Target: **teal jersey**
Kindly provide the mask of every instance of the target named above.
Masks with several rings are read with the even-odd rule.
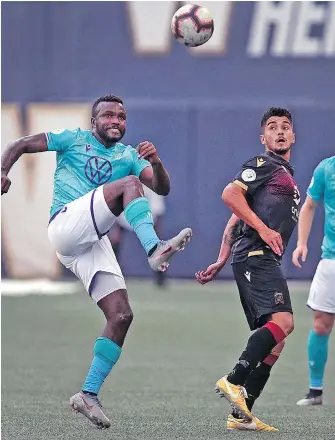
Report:
[[[323,201],[325,212],[324,237],[322,244],[322,258],[331,259],[335,259],[335,156],[333,156],[323,160],[314,171],[312,179],[307,191],[307,195],[315,202]]]
[[[54,188],[53,199],[50,212],[51,216],[62,208],[66,204],[84,195],[103,184],[115,181],[122,178],[130,175],[134,175],[138,177],[144,168],[150,165],[148,161],[143,159],[139,159],[136,150],[130,145],[125,145],[121,143],[116,143],[114,147],[107,148],[97,140],[89,130],[82,130],[78,128],[74,130],[59,130],[46,133],[48,149],[50,151],[56,151],[56,160],[57,164],[54,176]]]

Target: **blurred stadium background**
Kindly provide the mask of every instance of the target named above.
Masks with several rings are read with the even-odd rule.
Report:
[[[243,344],[247,330],[234,286],[227,281],[202,288],[191,280],[195,272],[216,259],[224,227],[230,213],[221,200],[221,192],[247,158],[262,151],[259,136],[261,115],[269,106],[286,106],[293,112],[297,137],[292,156],[296,180],[303,199],[313,170],[321,159],[334,154],[335,98],[335,2],[199,2],[213,12],[216,27],[212,39],[200,48],[188,49],[173,40],[170,30],[170,18],[182,2],[2,2],[2,146],[23,135],[60,128],[89,128],[91,103],[99,96],[112,93],[123,97],[129,114],[126,142],[134,145],[148,139],[155,144],[171,176],[172,188],[166,203],[163,239],[187,225],[193,228],[195,238],[169,269],[170,285],[165,299],[145,280],[151,273],[140,245],[132,233],[126,234],[119,262],[127,279],[137,278],[128,284],[137,318],[115,380],[110,378],[107,387],[124,395],[116,404],[106,395],[105,405],[116,412],[115,434],[124,438],[221,438],[224,426],[220,403],[206,395],[223,367],[228,370]],[[79,386],[91,356],[91,346],[103,320],[78,287],[72,285],[73,277],[60,266],[48,242],[47,229],[56,156],[49,153],[21,158],[11,171],[12,186],[9,195],[2,198],[2,289],[8,293],[80,293],[54,298],[3,298],[3,381],[4,439],[43,438],[76,438],[87,425],[78,419],[73,429],[71,416],[63,411],[73,386]],[[295,232],[283,263],[284,270],[291,283],[299,326],[284,352],[281,372],[265,394],[262,411],[282,428],[285,419],[284,438],[308,438],[313,423],[292,406],[306,388],[305,341],[312,316],[304,306],[309,284],[320,257],[320,246],[323,233],[323,211],[318,209],[310,240],[308,260],[300,272],[291,263],[291,255],[296,239]],[[328,383],[330,387],[328,412],[306,412],[311,419],[316,413],[320,439],[331,439],[334,431],[334,382],[329,379],[335,367],[334,354],[330,354]],[[93,320],[92,328],[84,329],[76,311]],[[228,264],[219,278],[232,279],[231,269]],[[160,375],[147,378],[157,370],[168,380],[160,385]],[[202,361],[197,355],[198,345],[206,348]],[[232,341],[227,340],[227,334],[232,334],[232,326],[239,326]],[[55,290],[53,284],[43,280],[63,281]],[[167,414],[171,417],[162,426],[158,421]],[[33,342],[41,345],[41,351],[31,349]],[[83,432],[87,438],[93,438],[95,431]],[[56,374],[59,385],[55,387],[52,379]],[[137,342],[146,349],[136,350]],[[149,352],[158,354],[153,361]]]
[[[89,127],[90,106],[97,97],[109,93],[120,94],[129,110],[128,130],[125,141],[136,145],[145,138],[154,142],[171,175],[172,187],[167,203],[164,237],[169,236],[186,224],[193,228],[195,238],[188,250],[169,270],[170,277],[192,277],[195,271],[216,258],[223,229],[230,213],[220,199],[223,187],[229,182],[246,159],[263,151],[259,139],[259,121],[264,110],[273,105],[288,106],[293,113],[297,136],[292,161],[296,169],[296,179],[303,198],[313,169],[322,158],[334,154],[335,93],[335,3],[329,2],[203,2],[213,13],[215,20],[215,32],[211,40],[200,48],[190,50],[174,41],[170,31],[170,19],[180,2],[3,2],[2,7],[2,146],[21,135],[59,128]],[[7,277],[30,278],[35,277],[60,278],[63,273],[48,243],[46,228],[53,181],[54,155],[50,154],[22,158],[11,171],[12,185],[10,196],[3,198],[2,228],[3,232],[3,275]],[[289,278],[310,278],[319,259],[322,234],[322,210],[317,215],[310,243],[311,254],[302,271],[296,270],[289,260],[295,240],[294,236],[284,262],[284,268]],[[121,257],[121,263],[126,276],[149,276],[150,271],[136,237],[128,234]],[[222,273],[223,279],[232,275],[228,266]]]

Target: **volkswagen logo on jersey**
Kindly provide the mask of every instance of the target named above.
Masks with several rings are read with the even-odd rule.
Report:
[[[94,156],[89,158],[85,166],[85,174],[88,180],[92,183],[96,185],[101,185],[107,182],[110,178],[112,174],[112,166],[110,162],[106,159],[98,156]]]

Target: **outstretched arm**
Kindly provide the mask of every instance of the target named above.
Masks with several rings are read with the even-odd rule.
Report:
[[[316,206],[317,208],[317,202],[313,201],[309,196],[307,196],[299,215],[298,226],[298,237],[297,246],[292,256],[292,261],[295,266],[301,268],[301,263],[300,265],[299,258],[301,257],[303,262],[305,262],[307,257],[308,249],[307,244],[311,229],[314,217]]]
[[[223,267],[229,259],[232,245],[235,243],[237,236],[236,231],[237,231],[240,219],[234,214],[233,214],[228,221],[225,229],[223,234],[221,246],[217,262],[221,263]]]
[[[216,263],[211,264],[206,270],[197,272],[195,275],[197,280],[200,284],[205,284],[210,281],[212,281],[225,265],[228,260],[230,256],[232,246],[236,240],[237,236],[236,232],[238,228],[239,219],[234,213],[230,218],[227,224],[223,234],[219,255]]]
[[[44,132],[39,134],[23,137],[15,141],[10,143],[5,149],[1,157],[1,194],[7,193],[11,184],[10,180],[7,175],[14,163],[20,158],[22,154],[27,153],[34,153],[46,151],[48,150],[46,136]]]

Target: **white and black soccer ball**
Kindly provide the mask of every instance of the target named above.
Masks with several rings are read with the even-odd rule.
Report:
[[[172,32],[175,38],[181,43],[187,46],[194,47],[202,45],[210,39],[214,30],[214,24],[212,16],[208,9],[197,5],[189,4],[184,6],[183,6],[176,11],[172,19],[171,26]]]

